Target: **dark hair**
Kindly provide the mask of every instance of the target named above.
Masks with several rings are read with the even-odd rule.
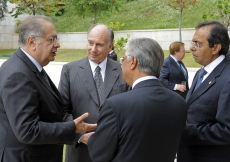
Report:
[[[216,44],[221,44],[222,47],[220,51],[219,50],[219,55],[226,55],[229,49],[229,44],[230,42],[228,34],[228,30],[227,29],[224,25],[217,21],[210,21],[206,22],[203,22],[197,25],[196,29],[197,29],[208,26],[211,28],[208,38],[209,46],[210,48],[214,46]]]
[[[174,55],[174,53],[180,51],[180,46],[182,46],[183,45],[184,47],[184,43],[183,42],[177,41],[172,43],[171,43],[169,47],[170,54]]]

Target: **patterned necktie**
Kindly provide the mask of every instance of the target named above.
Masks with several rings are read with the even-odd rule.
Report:
[[[51,88],[50,82],[49,82],[47,74],[44,69],[42,69],[41,73],[43,77],[46,81]]]
[[[185,79],[187,79],[187,74],[185,70],[182,65],[182,62],[180,61],[178,61],[178,64],[180,68],[184,75]]]
[[[100,72],[101,69],[98,65],[95,70],[96,72],[94,78],[96,85],[99,98],[99,103],[100,101],[99,105],[101,105],[102,101],[103,91],[103,83],[102,76]]]
[[[202,82],[204,75],[208,74],[206,73],[208,72],[204,70],[206,69],[202,68],[199,73],[198,79],[196,85],[194,89],[194,91],[199,87]]]

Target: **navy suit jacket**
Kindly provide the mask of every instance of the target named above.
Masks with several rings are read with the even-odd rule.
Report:
[[[173,90],[175,86],[175,84],[180,84],[183,82],[181,81],[186,81],[186,90],[185,92],[181,92],[176,90],[175,92],[176,92],[182,96],[184,98],[186,98],[187,93],[189,89],[188,80],[188,72],[182,61],[182,65],[186,71],[187,76],[186,79],[182,71],[178,65],[175,61],[171,56],[170,56],[164,60],[164,63],[161,69],[160,75],[159,79],[162,84],[167,88]]]
[[[195,76],[192,85],[187,95],[186,99],[188,110],[187,119],[187,123],[181,140],[184,145],[178,153],[178,162],[230,162],[230,76],[230,66],[226,58],[209,74],[209,75],[196,90],[193,92],[196,83],[198,78],[199,70]],[[186,155],[181,161],[180,157]]]
[[[89,153],[93,162],[138,162],[142,161],[146,162],[150,161],[161,162],[173,162],[185,124],[187,110],[185,101],[181,96],[162,86],[162,84],[156,79],[139,82],[131,91],[130,91],[116,95],[107,99],[103,105],[101,114],[100,115],[96,132],[89,138],[88,145]]]

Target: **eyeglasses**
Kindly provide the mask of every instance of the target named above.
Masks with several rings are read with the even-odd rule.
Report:
[[[51,42],[49,43],[55,44],[53,43],[59,42],[60,38],[56,36],[54,36],[51,38],[47,40]],[[32,37],[44,37],[42,36],[36,36],[32,35]]]
[[[60,38],[58,37],[53,37],[49,39],[48,40],[52,43],[59,42]]]
[[[203,46],[206,45],[210,45],[208,44],[202,44],[196,41],[191,41],[191,46],[193,46],[197,49],[198,49]]]
[[[126,55],[123,57],[120,58],[120,61],[121,65],[124,61],[124,57],[126,56],[126,57],[131,55]],[[133,56],[131,56],[131,57],[132,57]]]

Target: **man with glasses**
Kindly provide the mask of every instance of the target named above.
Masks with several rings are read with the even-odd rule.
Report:
[[[112,29],[108,26],[101,24],[94,24],[89,30],[87,36],[88,41],[86,47],[87,53],[87,57],[80,60],[69,63],[63,66],[60,83],[59,84],[59,90],[63,98],[65,108],[72,116],[74,118],[86,111],[90,114],[88,118],[85,121],[89,123],[97,123],[99,115],[101,110],[101,106],[107,98],[126,91],[127,90],[127,86],[122,78],[121,67],[120,63],[111,59],[107,57],[108,53],[111,51],[113,44],[113,34]],[[67,145],[66,150],[66,162],[93,162],[89,156],[87,145],[81,143],[81,139],[82,133],[78,133],[75,138],[75,140],[72,145]]]
[[[192,39],[192,43],[190,49],[192,52],[195,62],[199,63],[202,67],[196,74],[186,99],[188,110],[187,119],[187,123],[181,140],[181,144],[178,152],[177,161],[182,162],[230,162],[230,82],[230,66],[225,56],[229,49],[229,38],[227,29],[219,21],[210,21],[198,24],[196,31]]]
[[[90,156],[94,162],[142,162],[171,162],[173,161],[180,142],[181,135],[182,135],[186,120],[186,112],[187,112],[185,100],[174,92],[164,87],[157,79],[159,76],[161,67],[164,60],[163,50],[155,40],[147,38],[140,38],[132,40],[129,44],[125,56],[123,57],[122,70],[122,74],[123,78],[128,85],[132,86],[132,90],[106,99],[101,112],[98,122],[98,127],[95,133],[87,133],[82,137],[82,141],[88,145]]]
[[[82,132],[86,132],[96,128],[96,124],[86,124],[82,121],[89,115],[87,113],[76,119],[70,119],[68,114],[64,110],[61,97],[56,87],[43,69],[49,62],[54,60],[57,50],[60,46],[57,37],[57,33],[51,19],[44,16],[31,16],[23,21],[19,30],[19,44],[20,48],[6,61],[2,65],[0,69],[0,156],[1,162],[62,162],[62,152],[64,143],[69,144],[73,142],[75,133]]]

